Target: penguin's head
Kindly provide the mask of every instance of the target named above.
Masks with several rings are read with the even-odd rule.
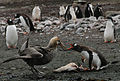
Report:
[[[22,15],[18,13],[14,15],[14,18],[18,18]]]
[[[106,18],[110,20],[113,22],[114,22],[113,18],[109,16]]]
[[[17,23],[15,24],[20,23],[20,18],[18,18],[22,15],[18,13],[14,15],[14,22]]]
[[[50,40],[48,45],[47,48],[50,49],[54,49],[58,47],[56,46],[62,46],[60,47],[64,50],[66,50],[65,46],[64,45],[60,40],[58,36],[54,36],[56,37],[51,38],[51,40]]]
[[[79,47],[80,46],[76,43],[70,44],[71,47],[67,48],[67,50],[77,50]]]
[[[8,26],[9,25],[13,25],[14,24],[12,19],[7,19]]]

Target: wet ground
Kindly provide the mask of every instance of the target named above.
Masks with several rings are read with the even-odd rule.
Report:
[[[57,81],[80,81],[119,81],[120,79],[120,62],[116,64],[112,65],[111,65],[107,68],[100,71],[82,72],[69,72],[57,73],[53,73],[53,70],[57,68],[67,64],[71,62],[74,62],[79,65],[82,64],[80,54],[76,52],[72,51],[62,51],[59,47],[56,53],[56,51],[54,52],[55,56],[53,60],[49,63],[45,65],[40,66],[36,66],[36,68],[45,73],[45,76],[39,79],[34,76],[30,70],[30,69],[26,63],[22,60],[18,60],[7,63],[0,66],[0,81]],[[91,29],[84,33],[84,36],[81,37],[80,35],[73,34],[72,31],[60,31],[62,30],[52,32],[51,30],[51,33],[45,33],[41,34],[39,33],[35,33],[31,36],[30,41],[30,45],[37,45],[46,46],[51,38],[54,36],[58,35],[63,43],[68,47],[70,47],[65,43],[75,43],[73,42],[80,44],[94,48],[101,52],[103,55],[107,60],[108,61],[120,61],[120,41],[119,37],[120,37],[119,35],[117,39],[119,41],[115,43],[104,43],[103,38],[103,32],[100,32],[96,29]],[[8,58],[18,54],[18,49],[7,50],[7,48],[5,42],[5,38],[0,33],[0,62]],[[27,36],[20,34],[19,35],[18,48],[20,48],[23,42],[26,40]],[[5,9],[4,13],[0,12],[1,13],[0,15],[8,17],[7,16],[13,14],[15,10],[15,12],[21,12],[18,10],[12,9],[14,10],[10,10],[12,14],[8,13]],[[28,14],[32,13],[30,12],[31,8],[27,7],[24,7],[23,9],[24,10],[24,8],[28,8],[24,11],[22,12],[27,12]],[[118,6],[114,9],[120,10]],[[83,65],[87,67],[87,63],[83,64]],[[106,5],[106,10],[107,8],[111,9],[107,6]],[[111,7],[113,7],[112,5]],[[21,9],[22,11],[22,7]]]

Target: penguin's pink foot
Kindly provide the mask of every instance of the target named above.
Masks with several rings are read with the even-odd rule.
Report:
[[[110,41],[104,41],[104,43],[108,43]]]
[[[90,69],[86,68],[83,68],[84,71],[88,71]]]
[[[13,46],[13,48],[16,48],[16,46]]]
[[[110,43],[114,43],[114,41],[110,41]]]
[[[12,46],[8,46],[8,49],[12,48],[10,47]]]
[[[26,35],[29,33],[27,32],[22,33],[25,35]]]

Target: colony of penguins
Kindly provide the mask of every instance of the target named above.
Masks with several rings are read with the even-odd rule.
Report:
[[[42,12],[39,6],[37,4],[33,9],[32,14],[32,18],[30,18],[27,14],[21,13],[16,13],[13,18],[10,18],[6,19],[6,22],[2,21],[5,20],[1,18],[0,25],[1,25],[0,30],[1,34],[5,37],[6,42],[6,46],[7,48],[12,50],[17,48],[17,44],[19,39],[18,36],[20,34],[27,35],[28,37],[26,41],[20,46],[22,47],[17,49],[19,49],[19,56],[10,58],[2,62],[1,64],[14,60],[18,59],[22,59],[30,66],[33,73],[37,76],[38,76],[38,73],[45,74],[38,71],[38,70],[34,68],[34,65],[43,65],[48,63],[52,60],[53,56],[50,51],[57,48],[57,46],[61,46],[63,49],[63,51],[72,50],[79,52],[82,56],[82,62],[86,62],[84,61],[87,60],[89,61],[88,68],[89,66],[88,70],[94,70],[92,69],[98,70],[106,68],[109,65],[117,62],[108,62],[102,54],[96,50],[88,47],[86,46],[82,46],[76,43],[70,44],[71,47],[69,48],[65,48],[67,47],[63,44],[58,36],[53,37],[50,41],[46,47],[34,46],[29,46],[29,36],[35,33],[39,33],[43,34],[44,33],[48,34],[52,34],[52,32],[57,31],[63,32],[64,31],[69,31],[73,30],[72,32],[77,35],[82,36],[85,31],[92,29],[98,29],[100,33],[101,32],[104,32],[104,34],[102,38],[104,41],[102,42],[109,43],[117,42],[116,37],[116,33],[115,31],[119,29],[120,24],[119,19],[120,21],[120,15],[109,16],[107,17],[105,16],[101,5],[99,4],[98,4],[94,6],[90,3],[86,3],[84,10],[83,11],[79,4],[72,4],[64,6],[62,4],[59,8],[58,17],[50,16],[52,17],[42,17]],[[71,68],[75,67],[71,65]],[[6,24],[7,22],[7,26]]]

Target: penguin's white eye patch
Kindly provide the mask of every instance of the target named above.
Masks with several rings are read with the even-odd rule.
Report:
[[[77,46],[77,44],[74,44],[74,46]]]

